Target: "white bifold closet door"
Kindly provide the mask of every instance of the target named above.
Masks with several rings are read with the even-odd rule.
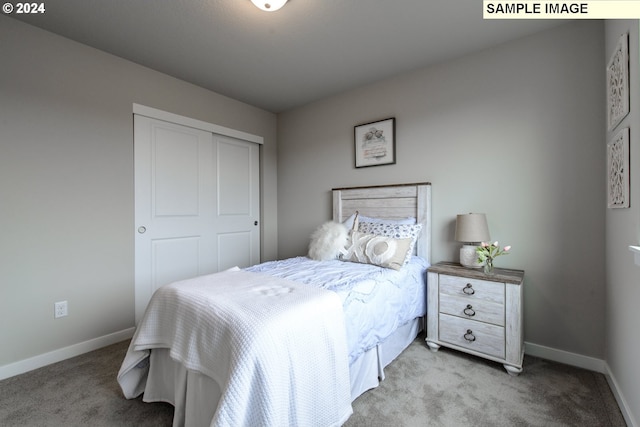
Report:
[[[136,325],[141,318],[154,291],[163,285],[179,280],[216,272],[235,266],[244,267],[258,263],[260,259],[259,196],[259,144],[211,133],[207,131],[134,114],[135,212],[135,296]]]

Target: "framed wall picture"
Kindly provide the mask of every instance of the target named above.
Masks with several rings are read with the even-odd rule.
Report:
[[[355,165],[356,168],[382,165],[395,164],[396,160],[395,145],[395,118],[389,118],[384,120],[358,125],[354,127]]]
[[[611,57],[607,65],[606,73],[607,85],[607,117],[608,131],[612,131],[622,120],[629,112],[629,65],[628,42],[628,34],[626,33],[621,36]]]
[[[629,188],[630,184],[629,165],[629,128],[625,128],[619,131],[611,142],[607,144],[607,175],[608,179],[607,188],[607,200],[609,208],[629,208]]]

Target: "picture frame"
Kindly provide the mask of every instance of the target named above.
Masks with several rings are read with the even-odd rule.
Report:
[[[629,208],[629,202],[630,173],[629,168],[629,128],[624,128],[618,132],[611,142],[607,143],[607,198],[608,208]]]
[[[628,42],[628,33],[624,33],[619,39],[615,49],[611,56],[606,68],[607,90],[607,117],[608,131],[613,131],[616,127],[629,112],[629,65]]]
[[[358,168],[383,165],[396,164],[396,158],[395,123],[395,118],[388,118],[381,120],[362,124],[354,126],[354,139],[355,167]]]

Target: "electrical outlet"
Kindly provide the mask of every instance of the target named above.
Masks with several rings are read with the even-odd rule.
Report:
[[[68,305],[67,301],[62,301],[54,303],[54,318],[58,318],[67,316],[68,314]]]

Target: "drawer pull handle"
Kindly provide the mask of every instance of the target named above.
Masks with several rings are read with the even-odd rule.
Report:
[[[471,305],[467,305],[465,309],[463,310],[464,314],[470,317],[473,317],[476,313],[473,309]]]
[[[464,339],[468,341],[469,342],[474,342],[476,338],[473,334],[472,330],[468,329],[466,334],[464,334]]]
[[[471,283],[467,283],[467,285],[463,288],[462,292],[468,295],[472,295],[476,292],[475,291],[472,286]]]

